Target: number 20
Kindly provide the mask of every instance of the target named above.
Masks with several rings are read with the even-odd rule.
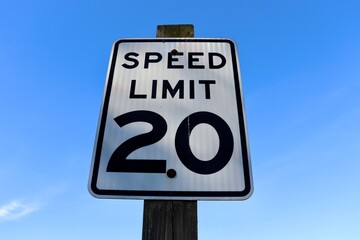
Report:
[[[180,124],[176,132],[175,139],[175,148],[180,161],[190,170],[199,174],[212,174],[217,172],[224,168],[230,160],[234,147],[234,139],[230,128],[226,122],[220,117],[213,113],[202,111],[193,113],[184,119]],[[165,135],[167,131],[167,124],[164,118],[160,115],[151,111],[140,110],[126,113],[119,116],[114,119],[117,124],[121,127],[134,122],[145,122],[151,124],[153,128],[150,132],[145,133],[132,137],[124,142],[115,150],[110,158],[107,168],[107,172],[130,172],[153,173],[166,173],[166,160],[158,159],[128,159],[127,157],[133,152],[138,149],[155,143],[161,140]],[[190,135],[192,131],[197,125],[202,123],[209,124],[216,130],[219,138],[219,149],[215,156],[210,161],[203,161],[194,156],[190,146]]]

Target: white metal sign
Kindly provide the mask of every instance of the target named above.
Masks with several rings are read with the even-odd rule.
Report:
[[[252,180],[240,75],[236,48],[233,41],[226,39],[203,39],[191,38],[167,39],[157,38],[155,39],[121,39],[114,44],[110,61],[95,145],[89,183],[89,191],[94,197],[107,198],[210,200],[239,200],[248,198],[252,192]]]

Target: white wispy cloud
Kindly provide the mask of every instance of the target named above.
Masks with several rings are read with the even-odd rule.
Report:
[[[0,206],[0,220],[15,220],[26,216],[36,211],[40,208],[40,205],[33,202],[24,202],[17,200],[12,200],[12,201],[4,205]]]

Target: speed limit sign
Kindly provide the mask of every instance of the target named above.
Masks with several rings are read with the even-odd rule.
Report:
[[[112,50],[101,110],[94,150],[89,182],[89,191],[93,196],[101,198],[154,199],[191,200],[240,200],[248,198],[252,192],[252,179],[239,66],[235,43],[228,39],[173,38],[167,39],[157,38],[155,39],[122,39],[115,42]]]

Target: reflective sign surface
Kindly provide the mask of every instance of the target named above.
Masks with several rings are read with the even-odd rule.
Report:
[[[108,72],[94,151],[89,183],[89,190],[93,196],[103,198],[163,199],[212,200],[240,200],[248,198],[252,192],[251,168],[242,95],[240,73],[235,44],[229,39],[198,39],[194,38],[168,39],[121,39],[114,44]]]

